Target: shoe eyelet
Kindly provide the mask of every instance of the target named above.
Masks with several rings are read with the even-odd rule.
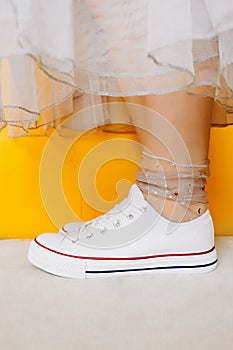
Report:
[[[88,234],[90,235],[86,235],[86,239],[89,239],[93,237],[95,235],[92,233]]]
[[[114,227],[119,227],[120,225],[120,221],[118,220],[114,223],[113,224]]]
[[[126,216],[128,220],[132,220],[134,217],[135,216],[131,213],[127,216]]]
[[[139,209],[141,212],[145,212],[147,209],[147,207],[143,207]]]

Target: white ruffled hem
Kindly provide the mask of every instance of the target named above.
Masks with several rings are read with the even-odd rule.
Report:
[[[233,6],[232,1],[202,0],[162,0],[135,0],[131,2],[124,0],[66,0],[42,0],[38,2],[30,0],[2,0],[0,6],[0,26],[6,30],[0,33],[1,73],[0,112],[0,127],[11,125],[11,135],[22,134],[33,128],[43,127],[43,133],[48,128],[57,126],[60,118],[72,114],[78,109],[102,102],[102,96],[130,96],[152,94],[164,94],[175,91],[183,90],[203,96],[212,96],[218,102],[227,108],[228,117],[213,119],[213,124],[232,124],[233,96]],[[105,110],[97,119],[93,114],[93,124],[103,123],[111,118]],[[16,132],[16,125],[22,130]]]

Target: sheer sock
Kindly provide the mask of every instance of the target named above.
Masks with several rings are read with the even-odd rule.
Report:
[[[180,222],[189,221],[194,219],[203,214],[207,210],[208,205],[205,188],[207,178],[209,174],[209,159],[198,163],[191,163],[181,164],[164,157],[160,157],[146,152],[142,152],[141,169],[136,173],[137,184],[142,191],[145,197],[157,211],[158,211],[165,217],[173,221]]]

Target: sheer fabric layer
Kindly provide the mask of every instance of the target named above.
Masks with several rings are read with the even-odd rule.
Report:
[[[144,195],[150,203],[161,210],[165,204],[164,199],[173,203],[173,214],[176,222],[192,220],[203,214],[207,210],[208,206],[205,189],[206,181],[209,174],[209,160],[207,159],[204,161],[197,163],[188,162],[183,164],[167,158],[156,156],[147,152],[142,151],[141,168],[136,174],[137,184],[144,194]]]
[[[8,124],[12,126],[11,135],[16,135],[15,126],[20,126],[25,133],[28,129],[44,126],[43,133],[48,127],[55,126],[60,118],[71,114],[80,108],[102,102],[102,96],[121,96],[169,93],[173,91],[184,90],[204,96],[211,96],[226,108],[220,113],[216,113],[213,118],[213,125],[225,125],[233,123],[233,6],[232,0],[162,0],[108,0],[42,0],[38,1],[28,0],[0,0],[0,26],[5,30],[0,32],[0,63],[1,85],[0,102],[1,128]],[[98,118],[93,115],[93,124],[103,123],[111,117],[105,110]]]

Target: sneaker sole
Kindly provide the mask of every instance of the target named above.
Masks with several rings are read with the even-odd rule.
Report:
[[[153,256],[145,257],[117,258],[94,258],[80,257],[61,253],[46,247],[41,244],[35,239],[30,246],[28,254],[28,260],[35,266],[47,272],[58,276],[72,278],[85,278],[106,277],[124,275],[149,274],[170,274],[201,273],[213,271],[217,265],[217,255],[215,247],[202,252],[175,254],[162,254]]]

